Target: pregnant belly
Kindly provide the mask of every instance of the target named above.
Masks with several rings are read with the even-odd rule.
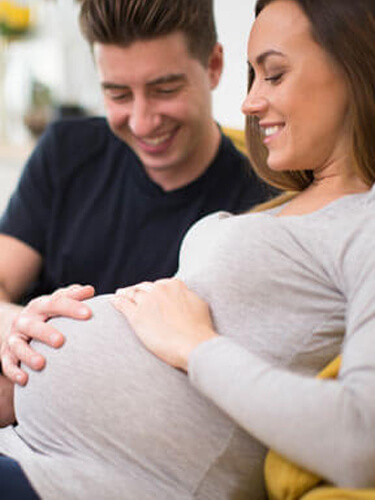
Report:
[[[55,350],[35,342],[34,347],[48,358],[46,368],[40,373],[30,373],[30,380],[26,388],[17,388],[15,396],[16,412],[19,424],[18,433],[32,448],[47,455],[87,455],[123,470],[137,464],[156,475],[168,477],[192,487],[200,481],[202,475],[223,451],[229,441],[234,425],[226,416],[191,387],[186,375],[162,363],[142,346],[121,314],[113,308],[106,295],[88,301],[94,316],[88,321],[76,321],[64,318],[53,319],[53,324],[66,336],[66,342],[61,349]]]

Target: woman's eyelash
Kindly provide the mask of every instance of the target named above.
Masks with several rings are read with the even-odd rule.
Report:
[[[278,74],[268,77],[265,78],[266,81],[269,81],[274,83],[279,81],[282,77],[284,73],[278,73]]]

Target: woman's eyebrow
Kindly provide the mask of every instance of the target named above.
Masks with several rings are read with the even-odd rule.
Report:
[[[260,54],[256,57],[255,61],[257,65],[262,65],[268,57],[273,56],[277,56],[285,58],[286,56],[282,52],[272,49],[265,51]],[[247,63],[251,66],[251,62]]]

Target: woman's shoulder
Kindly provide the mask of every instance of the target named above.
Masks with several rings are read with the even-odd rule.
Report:
[[[182,249],[187,246],[190,246],[196,243],[201,245],[203,241],[207,241],[214,237],[219,233],[223,234],[223,232],[237,232],[239,228],[243,227],[243,223],[248,224],[248,220],[249,216],[254,217],[254,214],[250,214],[249,212],[241,214],[235,214],[224,211],[219,211],[204,217],[197,222],[189,229],[184,238],[182,244]]]
[[[188,241],[194,240],[198,237],[203,234],[207,234],[207,231],[211,231],[215,229],[220,222],[226,219],[236,217],[229,212],[224,211],[220,211],[205,216],[193,224],[187,232],[183,240],[182,246]]]

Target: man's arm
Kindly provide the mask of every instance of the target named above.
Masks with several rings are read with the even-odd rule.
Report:
[[[17,315],[21,312],[22,308],[15,304],[30,285],[37,277],[40,271],[42,264],[42,258],[38,252],[19,240],[10,236],[0,234],[0,346],[3,342],[3,339],[8,335],[12,322]]]
[[[35,278],[41,267],[41,258],[38,253],[23,243],[9,236],[4,235],[0,235],[0,347],[2,346],[10,332],[12,324],[23,308],[11,302],[18,300],[31,282]],[[14,390],[13,383],[2,374],[0,376],[0,427],[14,423],[15,419],[13,400],[13,394]]]
[[[14,386],[13,382],[8,379],[4,375],[0,374],[0,428],[15,423],[15,418],[14,407],[13,402]],[[9,330],[13,320],[22,308],[20,307],[3,301],[7,301],[7,297],[3,290],[0,289],[0,312],[0,326],[1,332],[5,332]]]
[[[44,296],[33,300],[25,307],[18,306],[13,303],[20,299],[26,290],[37,277],[41,269],[43,259],[39,253],[24,243],[12,237],[0,234],[0,355],[3,373],[13,382],[23,385],[27,384],[27,374],[19,367],[20,362],[35,370],[41,370],[45,364],[45,359],[28,344],[31,339],[36,339],[53,347],[57,348],[64,344],[64,337],[50,325],[45,322],[50,318],[56,316],[64,316],[79,319],[88,319],[91,315],[91,310],[80,302],[94,295],[94,289],[90,286],[75,285],[56,291],[50,296]]]
[[[94,293],[93,287],[87,286],[73,285],[65,289],[60,289],[53,294],[35,299],[23,308],[4,302],[0,304],[3,314],[3,321],[2,326],[6,328],[1,344],[1,354],[2,370],[5,375],[0,374],[0,427],[12,424],[16,421],[13,402],[14,388],[14,382],[24,386],[27,382],[27,375],[19,366],[20,360],[28,366],[36,370],[41,370],[45,364],[45,359],[29,346],[29,341],[34,338],[46,343],[56,348],[62,346],[65,340],[62,334],[46,323],[47,319],[54,316],[65,316],[78,319],[88,319],[91,315],[90,309],[79,301],[92,297]]]

